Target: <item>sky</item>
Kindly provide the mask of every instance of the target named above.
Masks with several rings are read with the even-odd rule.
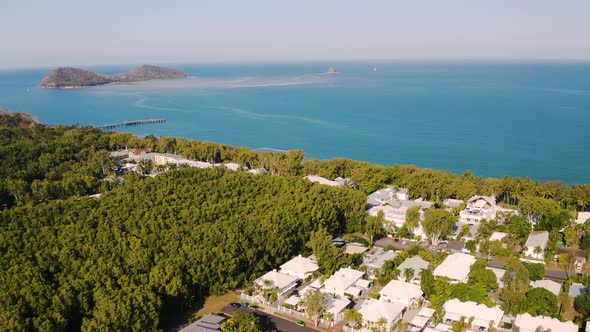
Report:
[[[0,68],[16,68],[73,65],[274,61],[403,60],[491,59],[512,60],[590,60],[590,0],[491,0],[487,1],[465,0],[320,0],[256,0],[240,1],[170,0],[166,1],[142,0],[0,0]]]

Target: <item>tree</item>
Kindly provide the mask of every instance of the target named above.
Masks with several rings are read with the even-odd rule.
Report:
[[[404,278],[406,282],[410,282],[413,279],[414,275],[414,270],[411,268],[407,268],[403,270],[403,272]]]
[[[306,293],[304,301],[305,308],[306,312],[314,322],[317,327],[321,318],[324,314],[328,307],[328,299],[329,295],[318,290],[311,290]]]
[[[349,309],[345,311],[344,316],[344,320],[348,322],[352,327],[357,327],[361,325],[362,321],[362,315],[355,309]]]
[[[367,216],[367,221],[365,227],[365,233],[369,236],[371,246],[373,243],[374,236],[381,235],[383,231],[384,215],[383,211],[379,211],[376,216]]]
[[[307,247],[310,248],[318,261],[321,261],[330,250],[332,247],[332,237],[325,228],[319,228],[318,230],[312,231],[309,240],[306,244]]]
[[[419,226],[420,220],[420,206],[414,206],[409,208],[406,212],[406,222],[405,226],[409,229],[413,229]]]
[[[505,269],[506,271],[502,279],[504,286],[500,295],[500,298],[503,302],[503,309],[510,314],[516,314],[525,311],[527,307],[527,299],[526,294],[530,287],[529,282],[530,282],[528,270],[524,266],[520,260],[514,258],[505,263]]]
[[[260,318],[255,315],[251,313],[243,313],[239,311],[235,311],[233,316],[225,321],[221,325],[221,330],[224,332],[263,332],[264,330]]]
[[[575,267],[575,260],[573,256],[569,253],[563,253],[565,254],[560,254],[558,257],[559,266],[563,268],[566,272],[568,276],[572,273]]]
[[[579,312],[584,318],[588,318],[590,315],[590,294],[586,293],[584,293],[575,298],[574,302],[574,306],[577,312]]]
[[[557,297],[552,293],[546,289],[538,287],[540,288],[534,288],[526,293],[527,300],[528,302],[526,308],[528,313],[529,313],[533,316],[543,315],[547,316],[551,316],[556,314],[558,310],[557,303]]]
[[[528,270],[530,280],[534,281],[543,279],[543,278],[545,274],[545,265],[541,263],[531,263],[526,265],[526,269]]]
[[[437,245],[440,238],[450,234],[451,231],[457,220],[458,219],[449,212],[445,210],[438,209],[434,209],[430,208],[425,211],[424,221],[422,219],[422,226],[427,236],[428,236],[432,245]]]

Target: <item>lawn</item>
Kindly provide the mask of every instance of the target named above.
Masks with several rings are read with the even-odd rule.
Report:
[[[230,292],[224,295],[216,296],[213,295],[206,298],[203,307],[193,315],[196,317],[199,317],[207,314],[214,313],[220,313],[222,308],[231,302],[239,302],[239,294],[235,292]]]

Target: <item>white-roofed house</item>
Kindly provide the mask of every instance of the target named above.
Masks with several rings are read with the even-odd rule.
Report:
[[[352,293],[357,293],[358,295],[359,289],[354,285],[364,276],[364,272],[360,271],[350,268],[341,268],[326,280],[324,282],[323,287],[321,291],[335,295],[343,297],[347,294],[355,295]]]
[[[582,224],[586,222],[586,221],[590,219],[590,212],[585,212],[579,211],[577,215],[577,219],[574,221],[578,224]]]
[[[443,307],[445,311],[445,314],[443,318],[443,322],[448,323],[460,321],[463,316],[466,322],[472,317],[474,318],[471,324],[472,326],[472,330],[486,331],[491,327],[498,327],[505,313],[497,306],[490,308],[485,305],[470,301],[462,302],[457,299],[451,299],[444,304]]]
[[[495,198],[488,196],[473,196],[467,201],[465,209],[460,212],[459,221],[465,223],[478,223],[484,219],[488,220],[492,220],[496,218],[497,207]]]
[[[416,315],[411,320],[408,325],[408,332],[419,332],[424,330],[426,326],[432,318],[434,316],[435,310],[431,308],[422,307]]]
[[[319,267],[318,264],[314,261],[308,258],[303,257],[299,255],[284,263],[281,267],[280,271],[281,273],[297,277],[300,279],[305,279],[311,275],[320,268]]]
[[[398,270],[399,270],[403,273],[406,269],[410,269],[413,271],[414,275],[411,281],[421,280],[420,279],[421,270],[422,271],[428,268],[429,263],[420,257],[421,256],[416,255],[405,260],[398,266]]]
[[[303,178],[312,182],[317,183],[334,187],[338,187],[342,186],[342,183],[337,181],[333,181],[320,176],[314,175],[308,175]]]
[[[455,208],[461,206],[464,202],[463,200],[457,199],[452,199],[448,198],[444,200],[443,201],[443,205],[450,208]]]
[[[227,163],[223,165],[228,169],[234,171],[234,172],[239,170],[241,166],[240,164],[234,163]]]
[[[394,303],[398,303],[402,304],[405,308],[413,307],[421,297],[422,297],[423,293],[420,286],[402,281],[398,280],[391,280],[388,284],[379,291],[380,299],[386,301]]]
[[[474,256],[469,255],[462,253],[455,253],[446,257],[446,258],[440,265],[435,268],[434,273],[433,271],[434,276],[447,277],[449,278],[451,283],[466,282],[470,271],[471,266],[475,263],[476,260]]]
[[[345,309],[349,307],[352,302],[347,298],[340,298],[330,297],[328,300],[328,307],[325,311],[333,315],[333,322],[337,322],[343,319],[344,315]]]
[[[517,315],[513,325],[517,326],[520,330],[520,332],[537,332],[539,327],[544,330],[550,330],[556,332],[577,332],[579,328],[577,325],[570,321],[562,322],[557,319],[544,316],[532,316],[527,313]]]
[[[365,328],[380,327],[379,324],[384,319],[386,323],[385,329],[389,330],[394,323],[401,318],[404,311],[404,306],[398,303],[394,303],[373,299],[368,299],[363,302],[358,310],[363,319]]]
[[[527,256],[537,260],[544,260],[544,251],[547,245],[549,238],[549,233],[546,231],[534,231],[530,233],[528,238],[524,246],[525,256]]]
[[[532,288],[543,288],[549,291],[555,295],[555,296],[559,296],[560,291],[562,285],[558,283],[551,280],[538,280],[532,283]]]
[[[388,250],[386,251],[380,248],[376,248],[374,252],[365,258],[361,266],[366,266],[368,270],[373,271],[381,269],[386,261],[393,260],[397,255],[396,251]]]
[[[489,239],[489,241],[500,241],[505,238],[508,234],[507,233],[495,231],[495,232],[492,233]]]
[[[256,280],[256,283],[261,287],[266,289],[278,288],[278,295],[284,295],[294,289],[295,289],[300,278],[286,274],[281,273],[274,270],[267,273]]]

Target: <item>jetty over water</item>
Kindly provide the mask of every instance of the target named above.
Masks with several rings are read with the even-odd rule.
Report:
[[[98,126],[98,128],[105,129],[114,128],[122,126],[129,126],[146,124],[157,123],[161,123],[166,122],[166,118],[156,118],[154,119],[146,119],[140,120],[126,121]]]

